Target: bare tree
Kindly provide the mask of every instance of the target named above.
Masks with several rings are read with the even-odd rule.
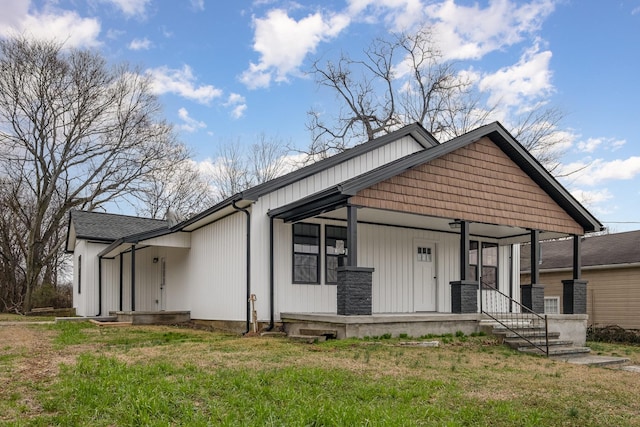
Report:
[[[69,210],[75,208],[92,210],[107,202],[137,192],[141,179],[166,165],[168,156],[176,155],[171,164],[184,159],[183,151],[174,149],[177,145],[171,128],[160,116],[161,110],[157,99],[151,92],[149,78],[123,65],[112,67],[97,53],[85,50],[65,49],[61,43],[50,41],[35,41],[19,37],[0,41],[0,176],[13,186],[7,207],[19,222],[16,233],[22,228],[27,231],[18,241],[24,257],[24,311],[31,309],[31,294],[47,273],[47,266],[55,263],[64,240],[60,231]]]
[[[194,161],[186,159],[176,164],[173,164],[154,172],[143,179],[137,195],[139,202],[136,206],[136,212],[139,216],[155,218],[162,218],[166,216],[167,212],[172,211],[176,214],[178,218],[185,219],[213,205],[216,200],[212,184],[198,168]]]
[[[251,167],[251,181],[252,185],[261,184],[277,177],[283,173],[286,167],[285,160],[288,151],[287,144],[276,138],[269,138],[262,132],[257,138],[256,142],[251,145],[249,155],[248,162]]]
[[[269,138],[262,132],[247,151],[243,147],[240,140],[230,143],[224,143],[219,146],[217,160],[213,177],[214,184],[221,199],[227,198],[252,186],[266,182],[283,174],[291,165],[286,164],[285,160],[288,153],[288,144],[274,137]]]
[[[457,70],[454,63],[444,60],[443,55],[434,42],[433,34],[427,29],[421,29],[413,33],[392,34],[388,39],[376,39],[364,52],[363,59],[354,59],[344,54],[336,61],[316,62],[312,65],[311,73],[315,75],[318,85],[329,88],[336,95],[340,108],[336,116],[326,117],[317,111],[311,109],[307,126],[312,134],[312,141],[305,154],[314,159],[321,158],[346,149],[356,141],[369,140],[413,122],[420,123],[439,140],[446,140],[458,136],[492,120],[498,111],[499,105],[487,105],[482,94],[477,89],[472,79]],[[514,135],[544,163],[553,165],[559,157],[559,134],[556,127],[563,116],[559,109],[540,106],[510,119],[513,123]]]

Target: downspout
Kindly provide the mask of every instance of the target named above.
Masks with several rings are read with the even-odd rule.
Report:
[[[270,314],[270,322],[267,331],[273,330],[274,326],[274,218],[270,216],[270,226],[269,230],[270,238],[269,237],[270,246],[269,251],[270,249],[270,263],[269,267],[270,269],[269,288],[270,306],[269,304]]]
[[[251,313],[251,305],[250,301],[251,295],[251,283],[250,279],[251,271],[250,259],[251,251],[251,218],[250,213],[247,209],[238,207],[234,200],[232,203],[233,208],[237,210],[245,213],[246,217],[246,229],[247,227],[246,236],[246,300],[246,329],[243,335],[248,333],[250,331]]]
[[[98,308],[98,312],[95,317],[100,317],[101,315],[102,303],[102,256],[99,256],[98,259],[98,303],[99,307]]]

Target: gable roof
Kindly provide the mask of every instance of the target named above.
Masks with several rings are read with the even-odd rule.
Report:
[[[162,220],[98,212],[92,212],[76,210],[72,210],[69,215],[69,221],[66,246],[67,251],[72,250],[76,243],[70,240],[81,239],[98,241],[107,243],[112,242],[124,236],[139,234],[168,229],[168,221]]]
[[[426,163],[469,145],[485,137],[489,138],[524,171],[561,207],[584,228],[585,232],[602,230],[602,224],[592,215],[554,178],[546,170],[524,147],[518,143],[500,123],[493,122],[444,143],[410,155],[384,165],[303,199],[269,212],[270,216],[290,221],[295,221],[313,216],[344,205],[350,197],[355,195],[360,191],[380,182],[391,178],[417,166]],[[305,213],[305,207],[312,209]]]
[[[627,232],[608,234],[583,238],[581,245],[581,262],[583,267],[609,266],[640,263],[640,230]],[[541,271],[555,269],[568,269],[573,267],[573,239],[568,239],[540,242],[542,262],[540,266]],[[530,245],[521,246],[520,258],[521,272],[529,272],[531,267],[530,252]]]

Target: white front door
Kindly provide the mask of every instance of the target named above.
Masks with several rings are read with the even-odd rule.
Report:
[[[435,243],[417,239],[414,241],[413,262],[414,303],[414,311],[437,311],[436,300],[437,296],[436,291],[437,287],[436,268],[436,258]]]

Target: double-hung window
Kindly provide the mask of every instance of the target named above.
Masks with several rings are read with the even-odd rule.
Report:
[[[293,225],[293,282],[307,284],[320,284],[320,224],[297,223]]]
[[[343,265],[344,258],[346,253],[347,241],[347,228],[338,226],[326,225],[325,228],[325,284],[333,284],[337,283],[337,271],[338,267]]]
[[[469,271],[468,269],[469,280],[477,281],[480,280],[484,289],[498,289],[498,246],[496,243],[471,241],[469,253]],[[480,277],[477,276],[480,270]]]

